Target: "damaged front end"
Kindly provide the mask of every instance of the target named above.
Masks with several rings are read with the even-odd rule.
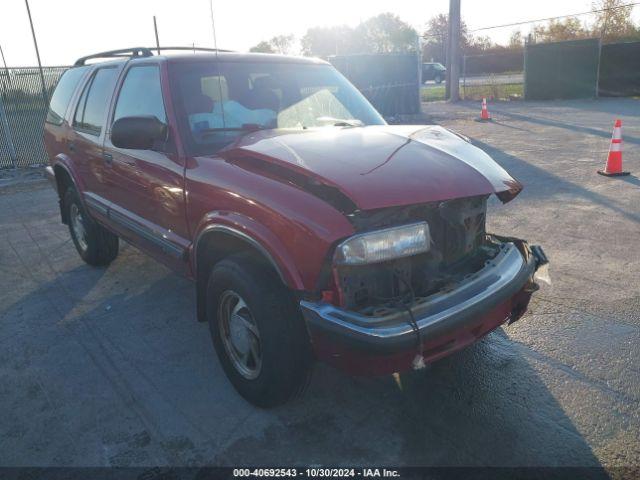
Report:
[[[364,261],[342,261],[344,246],[338,245],[333,267],[333,292],[326,298],[334,298],[335,305],[327,302],[301,302],[303,313],[310,327],[317,353],[325,359],[355,373],[388,373],[422,365],[460,349],[504,323],[511,323],[519,319],[526,311],[531,295],[538,287],[534,279],[535,270],[548,261],[540,247],[530,247],[525,240],[488,234],[485,229],[487,195],[414,206],[384,209],[373,212],[357,212],[348,216],[359,235],[371,239],[372,248],[387,248],[379,232],[392,232],[400,224],[408,236],[393,241],[409,246],[409,250],[395,252],[398,258],[368,263]],[[420,249],[412,247],[416,233],[428,237]],[[360,255],[363,247],[349,242],[346,252]]]

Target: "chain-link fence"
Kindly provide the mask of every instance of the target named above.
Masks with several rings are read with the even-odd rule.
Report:
[[[17,68],[0,69],[0,168],[23,167],[44,164],[48,162],[43,143],[43,125],[47,109],[47,101],[62,74],[68,67],[43,67],[43,72],[46,91],[42,92],[42,84],[39,67],[21,67]]]
[[[463,60],[460,91],[462,99],[479,100],[483,98],[504,100],[509,99],[518,99],[523,97],[524,73],[524,55],[522,50],[509,50],[509,51],[463,56]]]
[[[461,63],[460,76],[460,98],[470,100],[493,99],[506,100],[523,98],[524,91],[524,51],[515,49],[481,54],[463,55]],[[445,85],[427,81],[422,86],[422,92],[421,96],[423,101],[432,101],[445,100]]]

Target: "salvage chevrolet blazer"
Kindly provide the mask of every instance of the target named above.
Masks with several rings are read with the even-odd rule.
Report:
[[[78,254],[90,265],[107,265],[117,257],[120,238],[195,281],[198,320],[208,322],[216,353],[231,383],[246,400],[263,407],[284,403],[304,387],[315,358],[357,374],[385,374],[420,367],[464,347],[503,324],[521,318],[536,287],[534,273],[545,260],[543,251],[521,240],[486,233],[487,199],[492,195],[507,203],[521,191],[522,185],[465,138],[439,126],[390,126],[346,79],[325,61],[272,55],[215,52],[153,55],[148,48],[105,52],[80,59],[62,77],[52,97],[43,135],[50,161],[47,173],[58,193],[62,223],[67,224]]]

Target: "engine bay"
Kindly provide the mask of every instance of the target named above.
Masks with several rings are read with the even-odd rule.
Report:
[[[500,242],[486,235],[486,222],[487,196],[477,196],[421,205],[390,208],[372,212],[356,212],[348,217],[359,233],[396,225],[424,221],[428,222],[431,240],[430,250],[422,254],[374,264],[349,266],[343,265],[336,267],[336,279],[341,291],[343,308],[374,316],[383,315],[393,309],[413,303],[417,299],[452,287],[466,277],[478,271],[499,252]]]

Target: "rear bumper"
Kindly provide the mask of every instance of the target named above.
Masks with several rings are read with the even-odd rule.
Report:
[[[465,340],[470,340],[469,334],[475,339],[461,343],[467,344],[496,327],[508,321],[515,321],[526,309],[533,285],[533,277],[539,260],[525,242],[513,243],[503,243],[500,253],[481,270],[463,281],[450,290],[419,299],[410,307],[418,327],[423,344],[434,350],[434,356],[443,356],[438,347],[463,333]],[[338,350],[345,349],[366,354],[387,356],[404,352],[416,353],[417,335],[409,322],[407,310],[399,310],[381,317],[369,317],[328,304],[301,301],[301,308],[315,342],[321,345],[320,349],[331,356]],[[339,349],[334,348],[333,343],[340,345]],[[447,350],[450,354],[456,348]]]

